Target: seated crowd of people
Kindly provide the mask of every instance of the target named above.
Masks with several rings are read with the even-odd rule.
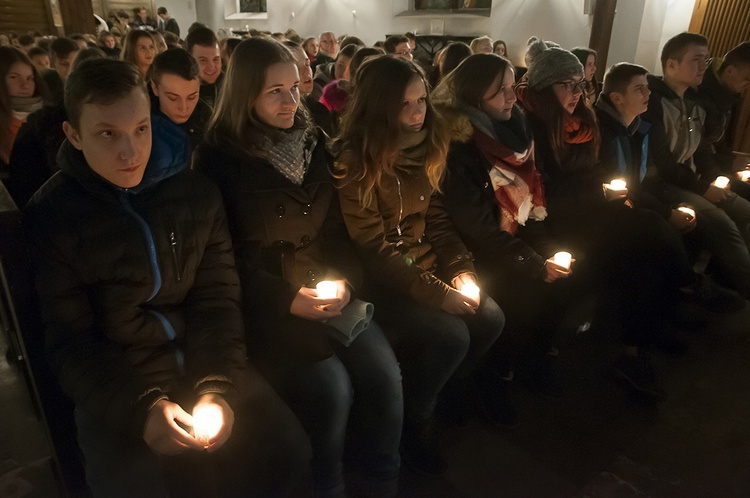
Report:
[[[308,471],[314,496],[396,496],[401,463],[422,474],[439,475],[445,470],[439,442],[444,427],[466,426],[474,415],[510,429],[522,419],[507,394],[515,378],[539,395],[556,400],[566,395],[557,369],[565,313],[589,295],[597,298],[589,333],[618,337],[622,352],[611,360],[611,372],[626,389],[655,402],[666,398],[648,357],[654,349],[681,350],[678,305],[687,300],[718,314],[738,311],[750,296],[750,187],[744,159],[732,153],[732,113],[750,82],[750,41],[711,59],[704,36],[681,32],[661,48],[662,78],[628,61],[611,65],[600,84],[595,77],[597,52],[587,48],[567,49],[534,36],[528,41],[523,71],[508,61],[505,42],[481,36],[469,45],[451,42],[432,61],[416,60],[413,35],[393,36],[371,47],[355,36],[336,37],[331,31],[305,40],[292,31],[219,38],[210,28],[195,22],[183,41],[165,9],[158,24],[137,8],[135,23],[115,12],[108,32],[71,38],[15,37],[20,47],[0,46],[0,157],[3,183],[21,210],[35,269],[49,363],[75,405],[75,418],[89,486],[95,496],[286,495]],[[710,254],[709,266],[696,273],[696,260]]]

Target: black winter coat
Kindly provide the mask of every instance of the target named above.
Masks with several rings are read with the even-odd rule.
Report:
[[[23,208],[35,192],[58,170],[57,163],[57,153],[65,138],[62,126],[67,119],[67,114],[63,105],[46,106],[29,115],[26,122],[21,127],[14,143],[9,162],[9,177],[7,185],[8,189],[19,208]]]
[[[281,327],[282,322],[292,318],[290,308],[300,286],[314,287],[318,281],[345,278],[357,288],[361,270],[344,225],[330,170],[331,158],[327,152],[323,134],[319,133],[303,183],[296,185],[275,169],[267,160],[210,139],[195,150],[194,167],[215,181],[224,196],[243,292],[245,317],[249,342],[290,359],[320,360],[334,354],[321,324],[301,319],[295,327]]]
[[[442,186],[442,195],[445,207],[468,248],[474,255],[477,268],[480,276],[491,276],[498,272],[520,273],[529,278],[536,279],[544,278],[545,274],[544,268],[545,260],[550,254],[541,255],[524,240],[500,229],[501,208],[495,195],[489,173],[491,166],[471,139],[452,141],[447,160],[447,171]],[[542,223],[529,220],[526,227],[519,227],[519,232],[527,231],[536,232],[543,231]],[[525,117],[516,108],[512,119],[525,124]]]
[[[167,165],[149,163],[144,179],[136,189],[118,189],[89,168],[82,153],[65,141],[57,158],[61,170],[36,193],[25,210],[24,223],[37,264],[37,284],[46,330],[45,335],[50,365],[76,406],[118,433],[130,429],[140,438],[148,408],[174,391],[192,390],[195,395],[211,392],[232,394],[232,374],[247,363],[239,305],[240,289],[220,193],[209,181],[185,168],[188,163]]]

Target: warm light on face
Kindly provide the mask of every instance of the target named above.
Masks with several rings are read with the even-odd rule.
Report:
[[[196,409],[193,414],[193,429],[195,437],[203,446],[208,446],[210,439],[216,436],[223,426],[223,415],[220,409],[214,405],[207,405]]]

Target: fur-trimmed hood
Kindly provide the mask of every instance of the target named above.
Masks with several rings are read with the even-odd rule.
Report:
[[[470,140],[474,132],[474,128],[466,111],[461,108],[461,104],[457,103],[453,97],[446,94],[449,92],[440,92],[439,89],[432,95],[432,100],[433,108],[440,117],[445,122],[450,140],[465,143]]]

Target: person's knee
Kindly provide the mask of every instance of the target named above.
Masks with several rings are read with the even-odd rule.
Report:
[[[439,326],[435,327],[429,341],[429,348],[447,355],[463,358],[468,351],[471,340],[468,325],[457,316],[441,313],[444,317]]]

